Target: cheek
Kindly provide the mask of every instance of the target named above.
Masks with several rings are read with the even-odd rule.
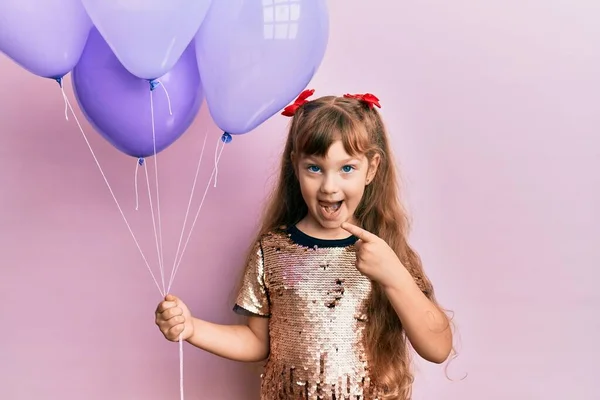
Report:
[[[314,179],[310,179],[306,177],[301,176],[299,179],[300,189],[306,203],[310,202],[316,195],[318,188],[318,182]]]
[[[352,204],[357,205],[361,200],[365,190],[365,186],[364,179],[354,179],[346,184],[345,192],[346,196]]]

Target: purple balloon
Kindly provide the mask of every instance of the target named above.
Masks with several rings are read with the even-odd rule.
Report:
[[[156,81],[150,81],[136,77],[124,68],[97,30],[93,29],[80,61],[72,72],[72,82],[77,101],[86,117],[98,132],[115,147],[122,152],[134,157],[147,157],[154,154],[151,107],[151,96],[153,96],[154,120],[157,153],[165,149],[178,139],[190,126],[198,112],[203,99],[202,88],[198,71],[193,42],[185,51],[172,69]],[[172,112],[172,116],[169,111],[169,99]],[[157,85],[151,92],[151,85]]]
[[[198,65],[211,115],[216,124],[223,130],[232,134],[243,134],[252,130],[291,102],[308,84],[322,61],[327,45],[329,30],[328,12],[325,0],[318,0],[287,2],[270,2],[254,0],[214,1],[196,37],[196,50],[198,57]]]
[[[48,78],[59,79],[72,70],[77,63],[84,48],[92,23],[79,0],[0,0],[0,51],[4,53],[23,68],[36,75]]]

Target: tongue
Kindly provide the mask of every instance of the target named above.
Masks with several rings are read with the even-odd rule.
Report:
[[[323,204],[324,208],[329,212],[333,212],[337,211],[340,207],[341,206],[341,202],[339,202],[335,203]]]

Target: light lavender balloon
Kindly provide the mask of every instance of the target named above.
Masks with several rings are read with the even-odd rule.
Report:
[[[204,19],[212,0],[81,0],[93,22],[119,60],[128,71],[138,77],[151,80],[162,76],[172,68],[190,43]]]
[[[80,0],[0,0],[0,51],[4,53],[23,68],[36,75],[48,78],[58,79],[70,72],[77,63],[85,46],[92,24],[82,5]]]
[[[308,84],[321,63],[327,46],[329,30],[328,12],[325,0],[269,1],[250,0],[220,0],[213,3],[196,37],[196,48],[199,71],[204,86],[207,102],[212,118],[221,129],[232,134],[243,134],[252,130],[291,102]]]

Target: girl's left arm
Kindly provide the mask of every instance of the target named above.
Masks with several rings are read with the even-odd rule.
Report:
[[[393,268],[397,273],[385,283],[380,284],[402,323],[407,336],[417,353],[426,360],[436,363],[442,363],[447,359],[452,349],[452,331],[450,327],[450,322],[446,314],[427,297],[416,283],[412,276],[401,263],[399,268]]]
[[[372,233],[354,225],[344,222],[341,227],[359,239],[356,244],[356,267],[363,274],[381,285],[398,316],[412,345],[419,355],[430,362],[441,363],[447,359],[452,349],[452,333],[449,320],[443,311],[436,306],[421,290],[409,272],[386,242]]]

